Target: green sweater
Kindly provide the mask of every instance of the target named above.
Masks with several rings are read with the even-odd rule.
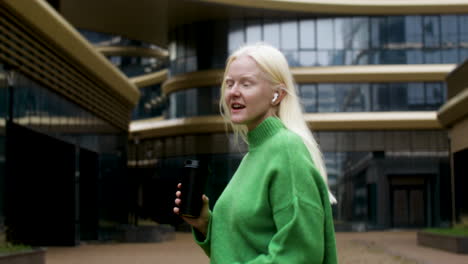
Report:
[[[248,133],[249,151],[242,161],[238,169],[215,205],[211,215],[206,238],[194,230],[195,240],[210,258],[211,263],[269,263],[290,264],[313,263],[337,263],[335,238],[332,215],[327,186],[312,163],[310,155],[301,138],[294,133],[286,129],[278,118],[269,117],[256,128]]]

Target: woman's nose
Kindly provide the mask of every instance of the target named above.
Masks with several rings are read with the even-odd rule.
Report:
[[[239,96],[240,94],[239,86],[236,84],[234,84],[231,88],[230,90],[229,88],[229,95],[232,96]]]

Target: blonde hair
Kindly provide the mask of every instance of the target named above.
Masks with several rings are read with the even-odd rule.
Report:
[[[326,183],[327,183],[327,174],[325,164],[319,147],[305,121],[301,105],[297,95],[292,74],[287,61],[283,54],[275,48],[265,43],[257,43],[242,47],[229,56],[227,60],[223,81],[221,87],[221,96],[219,105],[221,114],[226,122],[230,124],[236,137],[240,136],[247,144],[247,134],[248,130],[246,125],[237,125],[231,122],[229,108],[224,99],[226,89],[224,80],[232,62],[242,55],[246,55],[255,60],[267,79],[272,85],[272,87],[282,87],[286,94],[282,100],[278,107],[277,114],[278,118],[282,121],[286,128],[300,136],[310,153],[313,162]],[[331,203],[336,203],[336,200],[329,190],[329,198]]]

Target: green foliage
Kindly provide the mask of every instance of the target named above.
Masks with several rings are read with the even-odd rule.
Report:
[[[30,246],[22,245],[14,245],[10,243],[6,243],[2,245],[0,245],[0,254],[6,254],[18,252],[23,251],[31,250],[31,248]]]
[[[433,228],[425,229],[424,231],[432,233],[449,235],[454,236],[464,236],[468,237],[468,227],[455,227],[451,228]]]

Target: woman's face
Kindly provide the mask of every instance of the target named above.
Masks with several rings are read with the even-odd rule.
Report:
[[[263,76],[262,72],[255,61],[250,57],[246,55],[242,55],[236,59],[231,63],[225,79],[225,102],[230,112],[231,120],[234,124],[240,124],[247,125],[249,131],[253,129],[268,117],[273,115],[274,111],[272,101],[274,92],[270,83]]]

